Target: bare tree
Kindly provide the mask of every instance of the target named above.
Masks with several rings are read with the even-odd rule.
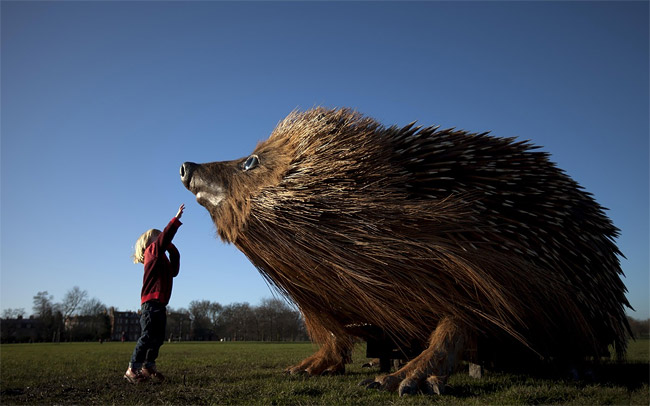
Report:
[[[250,340],[257,340],[259,336],[259,319],[254,309],[246,302],[242,303],[235,303],[224,306],[219,315],[219,320],[220,331],[223,336],[233,341]]]
[[[212,327],[215,331],[218,329],[218,325],[219,315],[223,308],[223,307],[220,303],[216,302],[212,302],[208,310],[208,316],[210,320]]]
[[[190,312],[186,309],[182,308],[178,309],[168,308],[167,329],[168,338],[171,340],[191,340],[191,321]]]
[[[43,319],[49,317],[51,317],[54,311],[54,305],[53,301],[54,299],[52,295],[48,295],[48,291],[37,292],[37,295],[33,297],[33,312],[36,317]]]
[[[280,341],[304,339],[304,326],[299,311],[292,307],[286,301],[276,298],[271,298],[262,300],[260,305],[254,310],[259,314],[261,337],[257,338],[264,341],[270,340]]]
[[[103,314],[107,311],[107,307],[97,298],[93,298],[84,301],[80,306],[78,313],[83,316],[97,316]]]
[[[61,310],[64,319],[65,319],[73,315],[74,313],[80,306],[87,296],[87,291],[83,290],[83,291],[77,286],[75,286],[66,293],[61,303]]]
[[[213,304],[208,300],[195,301],[190,302],[189,308],[190,316],[192,323],[192,335],[194,340],[211,340],[216,338],[215,332],[212,328],[213,323],[211,318],[213,311]]]
[[[33,297],[33,312],[41,321],[42,330],[38,332],[40,339],[47,340],[51,339],[53,341],[60,341],[61,326],[63,323],[63,317],[58,305],[53,302],[53,296],[49,295],[47,291],[37,292],[37,295]]]

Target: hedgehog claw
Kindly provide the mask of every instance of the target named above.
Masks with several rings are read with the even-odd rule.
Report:
[[[289,368],[285,370],[285,373],[289,375],[295,375],[300,376],[309,375],[309,373],[307,370],[299,368]]]
[[[373,381],[366,385],[366,389],[381,389],[381,384],[378,382],[373,380]]]
[[[432,395],[442,395],[445,390],[445,385],[438,377],[434,376],[429,376],[426,380],[424,387],[425,393]]]
[[[406,379],[399,385],[399,389],[398,390],[399,396],[416,395],[419,391],[418,387],[417,382],[414,381],[410,379]]]
[[[400,378],[390,375],[382,376],[373,379],[368,379],[361,382],[360,385],[366,385],[366,389],[378,389],[393,392],[397,390],[401,380]]]

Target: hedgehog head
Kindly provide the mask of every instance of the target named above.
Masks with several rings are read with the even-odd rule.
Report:
[[[186,188],[196,196],[197,202],[208,210],[222,240],[233,243],[245,227],[253,204],[271,209],[281,199],[292,193],[292,185],[305,184],[305,179],[321,180],[336,172],[340,173],[345,166],[358,164],[358,160],[342,160],[342,152],[349,149],[349,140],[345,140],[345,135],[358,134],[360,125],[371,132],[378,126],[373,120],[345,109],[334,111],[319,108],[304,112],[294,112],[279,123],[268,139],[259,143],[251,154],[236,160],[198,164],[186,161],[180,168],[181,179]]]
[[[250,211],[251,200],[267,189],[277,185],[281,173],[285,170],[286,166],[281,156],[270,151],[257,148],[251,155],[230,161],[214,162],[200,164],[186,162],[181,166],[180,173],[183,184],[196,196],[196,201],[207,209],[218,229],[219,234],[222,239],[229,242],[235,242],[238,233],[245,224]]]

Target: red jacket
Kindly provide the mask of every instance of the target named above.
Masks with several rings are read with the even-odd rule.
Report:
[[[182,223],[174,216],[156,240],[145,249],[144,258],[144,268],[143,285],[141,293],[141,304],[150,300],[155,299],[166,305],[169,301],[171,294],[173,282],[173,278],[178,275],[180,266],[180,255],[177,249],[171,242],[176,232]],[[165,253],[166,250],[169,254],[169,259]]]

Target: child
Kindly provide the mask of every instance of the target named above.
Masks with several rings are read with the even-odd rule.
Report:
[[[142,234],[137,240],[133,257],[134,263],[144,263],[143,287],[141,293],[141,335],[134,349],[129,366],[124,376],[129,383],[137,383],[150,379],[161,382],[166,378],[156,369],[155,362],[160,348],[164,340],[166,324],[166,307],[171,295],[173,280],[179,273],[180,261],[180,254],[171,241],[182,223],[179,221],[185,209],[182,203],[176,215],[168,224],[162,232],[155,229],[151,229]],[[166,250],[169,254],[169,259],[165,254]]]

